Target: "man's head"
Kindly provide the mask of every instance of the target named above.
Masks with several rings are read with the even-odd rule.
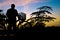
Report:
[[[14,9],[15,8],[15,4],[11,4],[11,8]]]

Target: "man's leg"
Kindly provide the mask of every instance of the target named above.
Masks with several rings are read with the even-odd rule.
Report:
[[[16,31],[16,22],[14,22],[13,25],[13,30]]]
[[[10,21],[9,23],[8,30],[12,30],[12,25]]]

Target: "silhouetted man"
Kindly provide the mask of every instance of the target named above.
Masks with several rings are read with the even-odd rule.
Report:
[[[6,14],[8,18],[8,24],[9,22],[8,30],[12,30],[11,29],[13,25],[13,30],[16,30],[16,16],[18,16],[18,13],[16,9],[15,10],[15,5],[13,4],[11,4],[11,8],[7,10],[7,13]]]

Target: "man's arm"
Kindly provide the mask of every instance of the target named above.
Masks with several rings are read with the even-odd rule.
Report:
[[[8,18],[9,14],[9,10],[8,9],[6,15]]]
[[[16,9],[16,16],[18,16],[18,11]]]

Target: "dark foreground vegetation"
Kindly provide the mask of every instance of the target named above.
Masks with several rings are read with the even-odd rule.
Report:
[[[8,31],[10,30],[0,30],[0,34],[2,34],[2,35],[7,34],[18,34],[22,32],[33,32],[31,33],[36,32],[60,32],[60,27],[42,27],[39,26],[35,27],[27,27],[15,30],[16,31],[12,30]],[[1,35],[0,35],[0,36],[1,36]]]
[[[16,40],[15,38],[19,36],[19,39],[16,39],[19,40],[21,36],[21,35],[25,35],[26,37],[25,33],[29,34],[28,35],[32,33],[32,34],[36,33],[40,33],[38,35],[41,33],[46,33],[44,32],[52,33],[50,32],[54,33],[53,32],[57,33],[60,32],[60,27],[53,27],[55,26],[51,27],[46,27],[40,26],[42,27],[38,26],[34,26],[36,27],[27,27],[19,29],[17,28],[15,31],[13,30],[8,31],[10,30],[0,30],[0,37],[1,35],[0,39],[2,36],[2,39],[6,40],[4,39],[9,40],[14,40],[15,39]]]

